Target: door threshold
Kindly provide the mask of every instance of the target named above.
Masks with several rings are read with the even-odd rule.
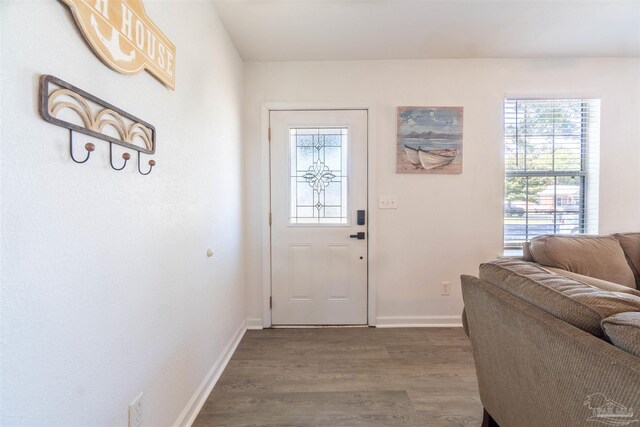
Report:
[[[273,325],[269,328],[274,329],[296,329],[329,328],[366,328],[370,326],[366,324],[355,324],[353,325]]]

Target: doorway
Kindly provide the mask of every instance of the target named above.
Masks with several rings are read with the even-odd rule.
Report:
[[[367,323],[367,266],[368,260],[367,229],[367,110],[278,110],[269,112],[271,189],[271,269],[272,325],[362,325]]]

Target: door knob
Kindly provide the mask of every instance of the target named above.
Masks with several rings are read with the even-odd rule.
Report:
[[[350,235],[350,238],[352,238],[360,240],[364,240],[365,238],[365,232],[357,232],[359,233]]]

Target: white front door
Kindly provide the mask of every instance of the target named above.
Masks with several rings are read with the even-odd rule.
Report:
[[[342,325],[367,323],[367,202],[367,110],[323,110],[319,111],[270,111],[271,148],[271,172],[272,324],[277,325]]]

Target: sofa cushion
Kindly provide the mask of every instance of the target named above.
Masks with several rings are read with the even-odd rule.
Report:
[[[613,235],[618,241],[625,254],[628,263],[634,274],[636,282],[636,288],[640,290],[640,233],[619,233]]]
[[[569,278],[552,273],[535,264],[507,258],[502,258],[480,265],[480,278],[514,295],[572,325],[601,338],[606,338],[600,324],[603,319],[621,312],[640,311],[640,297],[633,295],[621,293],[616,294]]]
[[[524,261],[535,262],[535,260],[532,255],[530,251],[530,241],[529,243],[528,241],[523,243],[523,257],[522,257]]]
[[[633,288],[637,288],[634,275],[626,259],[625,255],[617,239],[612,236],[579,236],[557,235],[538,236],[531,240],[529,249],[535,261],[541,265],[558,268],[583,275],[616,283]]]
[[[636,289],[625,286],[615,283],[587,276],[557,268],[544,266],[544,269],[553,273],[573,279],[587,284],[593,286],[616,293],[624,293],[634,295],[640,297],[640,291]]]
[[[602,326],[611,343],[617,347],[640,358],[640,312],[624,312],[605,318],[602,322]]]

